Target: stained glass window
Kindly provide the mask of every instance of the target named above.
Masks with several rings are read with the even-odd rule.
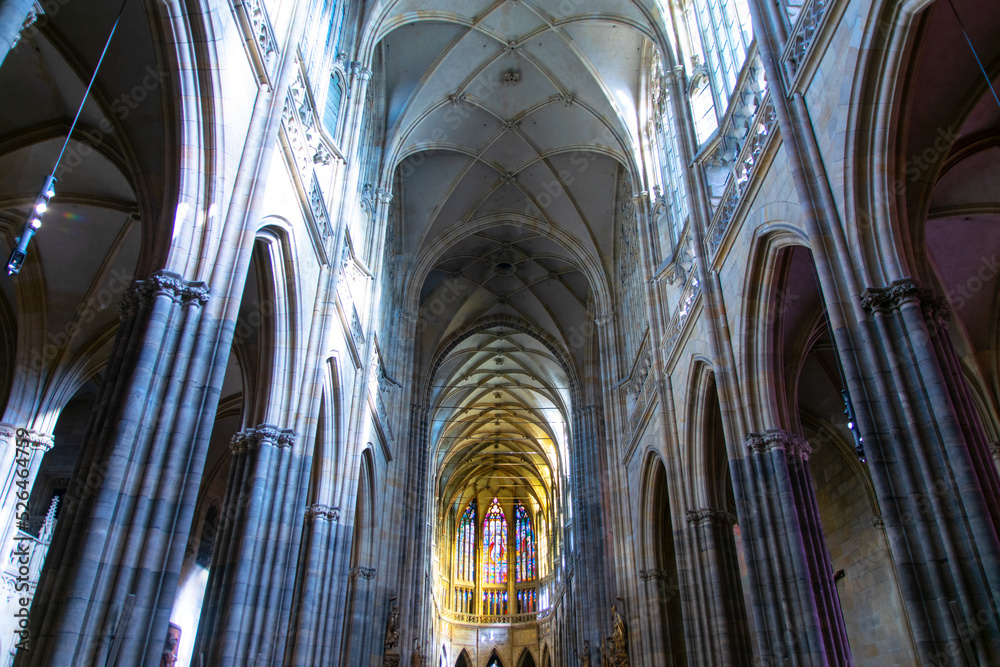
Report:
[[[487,615],[493,616],[508,615],[508,591],[504,589],[488,589],[483,591],[483,613]]]
[[[535,612],[537,608],[537,591],[534,589],[517,590],[516,597],[516,613],[518,614]]]
[[[483,575],[484,583],[491,584],[502,584],[507,583],[508,566],[507,561],[507,548],[508,536],[506,518],[500,506],[498,499],[494,497],[484,519],[483,542]]]
[[[522,504],[518,503],[515,508],[516,552],[516,580],[520,582],[532,580],[536,578],[536,556],[535,537],[527,510]]]
[[[474,558],[476,523],[476,501],[472,500],[463,514],[460,521],[456,543],[456,558],[458,578],[465,581],[474,581]]]

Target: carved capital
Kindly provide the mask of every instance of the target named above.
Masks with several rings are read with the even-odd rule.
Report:
[[[53,435],[40,432],[28,429],[16,429],[16,436],[19,447],[26,447],[43,452],[48,452],[54,445]]]
[[[737,517],[731,512],[707,508],[694,510],[686,512],[686,519],[689,525],[695,526],[708,525],[727,527],[731,527],[737,523]]]
[[[870,313],[881,312],[888,312],[896,309],[904,303],[911,301],[920,301],[923,291],[916,282],[908,278],[892,282],[887,287],[868,287],[861,294],[862,307]]]
[[[305,515],[306,521],[310,521],[315,522],[319,521],[338,522],[340,517],[340,508],[321,504],[314,504],[307,507]]]
[[[668,573],[663,569],[649,568],[651,569],[640,570],[638,574],[641,580],[646,581],[667,581],[669,577]]]
[[[235,455],[248,451],[252,445],[252,430],[238,432],[232,436],[229,447],[232,454]]]
[[[809,443],[804,437],[794,437],[786,446],[786,453],[789,458],[794,457],[798,458],[804,461],[808,461],[812,451],[811,445]]]
[[[989,446],[990,451],[993,457],[999,461],[1000,461],[1000,442],[992,442]]]
[[[265,442],[269,442],[279,447],[289,447],[294,444],[296,435],[293,431],[285,429],[283,430],[267,424],[263,424],[258,426],[254,429],[253,436],[256,448]]]
[[[882,515],[872,515],[871,519],[871,523],[872,527],[877,529],[884,528],[884,521]]]
[[[366,580],[371,580],[375,578],[376,574],[376,569],[357,566],[349,569],[349,577],[352,579],[360,578]]]
[[[373,73],[372,70],[366,67],[359,61],[354,61],[350,63],[350,70],[353,75],[361,81],[366,82],[370,79]]]
[[[141,308],[150,306],[157,295],[166,295],[176,303],[189,304],[197,306],[203,306],[209,301],[210,291],[204,282],[197,281],[189,282],[184,280],[178,275],[168,271],[162,270],[155,273],[147,280],[137,281],[131,290],[124,295],[119,305],[119,316],[123,319],[135,314]]]
[[[614,316],[614,310],[608,310],[607,312],[599,314],[595,316],[595,324],[599,327],[604,327],[612,323]]]
[[[751,453],[765,453],[769,452],[773,449],[785,449],[793,441],[793,436],[782,429],[772,429],[762,433],[752,433],[747,436],[746,442],[748,449]]]

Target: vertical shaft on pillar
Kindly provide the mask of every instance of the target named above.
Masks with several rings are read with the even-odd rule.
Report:
[[[687,512],[687,521],[693,534],[698,570],[696,574],[701,584],[698,594],[703,600],[701,612],[691,621],[698,625],[696,633],[698,637],[711,638],[702,648],[703,655],[694,655],[693,641],[688,644],[688,657],[692,664],[719,665],[750,665],[753,656],[739,572],[739,565],[733,533],[736,517],[728,512],[712,509],[703,509]]]
[[[259,658],[268,665],[274,655],[283,655],[283,647],[279,646],[277,623],[273,622],[274,611],[280,603],[282,578],[272,565],[282,561],[287,545],[280,516],[289,494],[294,492],[287,483],[293,454],[294,432],[265,425],[235,435],[231,444],[232,460],[223,509],[223,520],[220,538],[214,549],[203,613],[196,642],[195,655],[203,654],[206,664],[252,664]]]
[[[990,664],[1000,659],[1000,612],[996,606],[1000,590],[1000,557],[997,471],[990,464],[989,445],[947,331],[947,305],[909,279],[900,279],[885,287],[867,288],[861,295],[862,305],[871,315],[874,338],[871,343],[880,367],[865,381],[885,388],[864,404],[874,416],[870,433],[864,433],[869,462],[916,646],[921,655],[949,658],[957,664]]]
[[[730,464],[741,473],[734,478],[747,548],[748,565],[754,597],[753,603],[761,658],[765,664],[809,665],[814,664],[850,665],[851,658],[842,614],[819,516],[814,487],[808,468],[809,443],[780,429],[775,429],[762,433],[749,434],[747,441],[748,450],[745,458]]]
[[[17,655],[18,664],[89,664],[101,662],[114,640],[119,644],[122,664],[140,663],[148,654],[162,654],[162,633],[151,641],[149,629],[168,613],[179,574],[177,552],[184,549],[189,527],[176,527],[184,491],[200,483],[206,437],[196,437],[197,420],[187,407],[207,390],[205,375],[208,369],[195,351],[195,337],[209,292],[203,284],[187,282],[163,270],[140,282],[121,304],[122,321],[107,371],[108,381],[102,389],[64,505],[32,612],[39,650]],[[129,595],[136,596],[127,625],[117,623]]]

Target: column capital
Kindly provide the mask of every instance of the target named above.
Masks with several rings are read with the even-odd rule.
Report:
[[[341,511],[339,507],[334,507],[322,504],[313,504],[306,507],[305,517],[307,521],[317,522],[321,520],[335,523],[339,521]]]
[[[257,447],[261,445],[265,442],[269,442],[279,447],[289,447],[293,445],[295,441],[296,435],[293,430],[279,428],[271,425],[262,424],[257,426],[253,433],[253,438]]]
[[[123,319],[134,314],[142,307],[149,307],[157,295],[166,295],[176,303],[204,306],[209,300],[210,290],[204,282],[198,281],[186,281],[179,275],[165,270],[161,270],[152,274],[148,279],[136,281],[131,290],[125,294],[119,304],[119,316]]]
[[[804,437],[796,436],[785,446],[786,454],[790,457],[795,457],[807,462],[812,452],[811,444]]]
[[[54,446],[54,435],[45,433],[29,429],[19,428],[14,432],[19,446],[27,446],[32,449],[47,452]]]
[[[375,578],[377,572],[375,568],[371,568],[356,566],[349,569],[349,577],[352,579],[360,578],[366,580],[371,580]]]
[[[860,295],[862,306],[868,313],[887,312],[897,309],[906,302],[914,301],[920,302],[925,293],[915,281],[909,277],[894,281],[885,287],[868,287]]]
[[[785,449],[793,441],[793,436],[782,429],[778,428],[768,430],[762,433],[750,433],[746,439],[746,443],[748,450],[752,453],[766,453],[774,449]]]
[[[731,512],[709,508],[704,508],[697,510],[691,510],[686,513],[686,519],[688,524],[693,526],[708,525],[727,527],[731,527],[737,523],[737,517]]]

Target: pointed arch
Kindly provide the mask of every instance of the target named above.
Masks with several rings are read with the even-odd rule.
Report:
[[[491,651],[488,658],[484,664],[485,667],[505,667],[505,663],[501,657],[498,648],[494,647]]]
[[[536,667],[536,663],[533,656],[530,651],[526,646],[521,653],[517,663],[517,667]]]
[[[455,663],[455,667],[473,667],[473,662],[470,655],[469,656],[468,650],[463,648],[457,659]]]

